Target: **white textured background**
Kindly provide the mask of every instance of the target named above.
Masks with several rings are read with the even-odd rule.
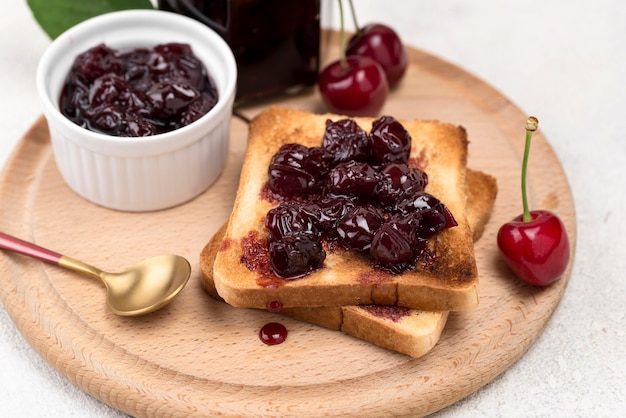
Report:
[[[360,23],[379,21],[394,26],[406,43],[448,60],[488,82],[526,112],[540,117],[541,127],[564,166],[574,193],[578,222],[578,243],[575,268],[565,296],[543,334],[524,356],[501,376],[469,397],[439,413],[437,417],[610,417],[622,415],[626,409],[626,260],[626,36],[626,2],[619,0],[511,0],[500,2],[489,0],[391,1],[355,0]],[[117,417],[121,414],[80,391],[52,369],[24,340],[1,305],[0,306],[0,416]],[[3,0],[0,24],[0,168],[14,146],[41,113],[33,81],[37,62],[49,42],[34,21],[24,0]],[[337,12],[324,12],[325,23],[335,27]],[[324,6],[336,4],[325,0]]]

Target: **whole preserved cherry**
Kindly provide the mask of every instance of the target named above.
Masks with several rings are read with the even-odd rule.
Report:
[[[428,180],[426,173],[416,168],[403,163],[392,163],[384,167],[379,176],[379,182],[376,189],[376,196],[383,204],[393,206],[406,196],[413,196],[415,193],[423,191],[427,184]]]
[[[180,125],[184,126],[188,125],[197,120],[205,114],[217,104],[217,97],[207,94],[206,92],[202,92],[200,98],[193,101],[188,105],[186,109],[182,111],[179,121]]]
[[[317,227],[320,234],[327,238],[332,239],[336,238],[337,234],[337,225],[344,216],[355,207],[355,203],[351,199],[338,196],[328,196],[317,200],[299,204],[299,210],[304,214],[308,215],[309,217]]]
[[[360,162],[367,162],[369,159],[369,147],[367,133],[357,125],[355,121],[351,119],[344,119],[336,121],[327,120],[322,145],[326,149],[333,154],[335,162],[344,162],[352,160]]]
[[[429,238],[444,230],[457,225],[456,222],[447,208],[440,202],[436,207],[424,210],[418,213],[416,217],[419,221],[418,234],[422,237]]]
[[[313,237],[318,236],[318,230],[311,216],[306,211],[302,209],[301,205],[295,202],[287,201],[272,209],[267,214],[265,220],[265,226],[269,231],[271,240],[279,240],[287,236],[294,235],[307,235]]]
[[[206,77],[204,67],[201,61],[194,55],[190,45],[178,43],[170,43],[157,45],[153,48],[154,54],[149,54],[150,71],[157,76],[157,81],[163,81],[169,79],[174,79],[185,80],[187,84],[196,89],[201,91],[206,81]]]
[[[166,119],[182,113],[189,105],[200,97],[200,93],[189,84],[181,80],[174,80],[162,81],[152,86],[145,92],[152,110],[152,114],[158,118]]]
[[[411,136],[401,123],[391,116],[383,116],[373,122],[369,136],[373,161],[382,164],[394,162],[399,163],[407,163],[411,150]]]
[[[357,206],[345,215],[337,225],[338,243],[349,249],[359,251],[365,251],[369,249],[371,245],[373,235],[381,226],[383,219],[379,212],[373,207],[369,205],[367,206]]]
[[[297,235],[291,235],[276,241],[270,240],[269,245],[269,253],[271,266],[276,274],[280,277],[291,279],[303,276],[311,271],[322,267],[326,254],[320,242],[305,236]]]
[[[397,202],[396,207],[398,212],[404,214],[411,214],[416,212],[421,211],[427,210],[437,206],[441,203],[438,199],[426,192],[421,191],[413,194],[405,196]]]
[[[78,78],[85,84],[89,84],[99,77],[108,73],[119,74],[122,70],[122,62],[113,49],[108,48],[105,44],[101,44],[94,47],[85,53],[78,55],[73,64],[72,69],[74,76]]]
[[[433,196],[425,192],[420,191],[410,196],[407,196],[398,202],[397,207],[398,213],[412,217],[415,221],[418,235],[424,238],[428,238],[444,230],[457,225],[456,221],[445,205]]]
[[[331,169],[328,175],[328,180],[327,185],[329,192],[338,195],[352,196],[366,200],[372,197],[375,189],[379,182],[378,174],[369,164],[353,161],[341,163],[332,169]]]
[[[385,223],[379,228],[373,236],[370,250],[370,254],[375,260],[385,264],[389,264],[407,262],[413,259],[414,255],[413,249],[410,241],[390,223]]]
[[[275,193],[288,197],[316,193],[323,184],[322,182],[327,170],[328,156],[322,148],[311,148],[298,144],[284,144],[273,157],[269,166],[269,187]]]

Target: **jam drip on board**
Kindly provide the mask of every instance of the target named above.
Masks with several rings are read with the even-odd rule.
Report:
[[[279,323],[271,322],[266,324],[260,329],[259,333],[259,337],[264,344],[271,345],[276,345],[281,343],[285,341],[287,337],[288,332],[285,326]]]
[[[121,137],[136,137],[149,136],[174,130],[190,124],[201,117],[214,107],[218,100],[217,88],[203,64],[195,55],[188,44],[170,43],[157,45],[151,48],[140,48],[124,50],[116,50],[100,44],[79,55],[75,60],[65,81],[59,103],[61,112],[75,123],[89,130]]]

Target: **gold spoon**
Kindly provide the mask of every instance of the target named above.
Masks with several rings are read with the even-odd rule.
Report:
[[[100,280],[105,284],[107,291],[107,303],[110,309],[116,314],[126,316],[133,316],[146,314],[154,311],[166,305],[184,288],[190,276],[191,270],[190,264],[185,258],[175,255],[163,255],[145,259],[129,269],[120,273],[108,273],[77,260],[0,232],[0,248],[16,252],[71,270],[82,273]]]

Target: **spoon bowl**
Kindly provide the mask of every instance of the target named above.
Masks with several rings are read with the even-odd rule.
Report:
[[[119,315],[140,315],[154,311],[168,304],[183,288],[186,284],[191,272],[190,264],[185,258],[175,255],[160,255],[143,260],[131,268],[121,273],[109,273],[103,272],[100,277],[107,287],[107,304],[112,311]]]
[[[20,253],[71,270],[99,279],[105,285],[107,292],[107,304],[111,311],[118,315],[127,316],[143,315],[159,309],[169,303],[186,285],[191,273],[191,266],[185,258],[177,255],[162,255],[145,259],[125,271],[117,273],[106,272],[83,262],[0,232],[0,248]]]

